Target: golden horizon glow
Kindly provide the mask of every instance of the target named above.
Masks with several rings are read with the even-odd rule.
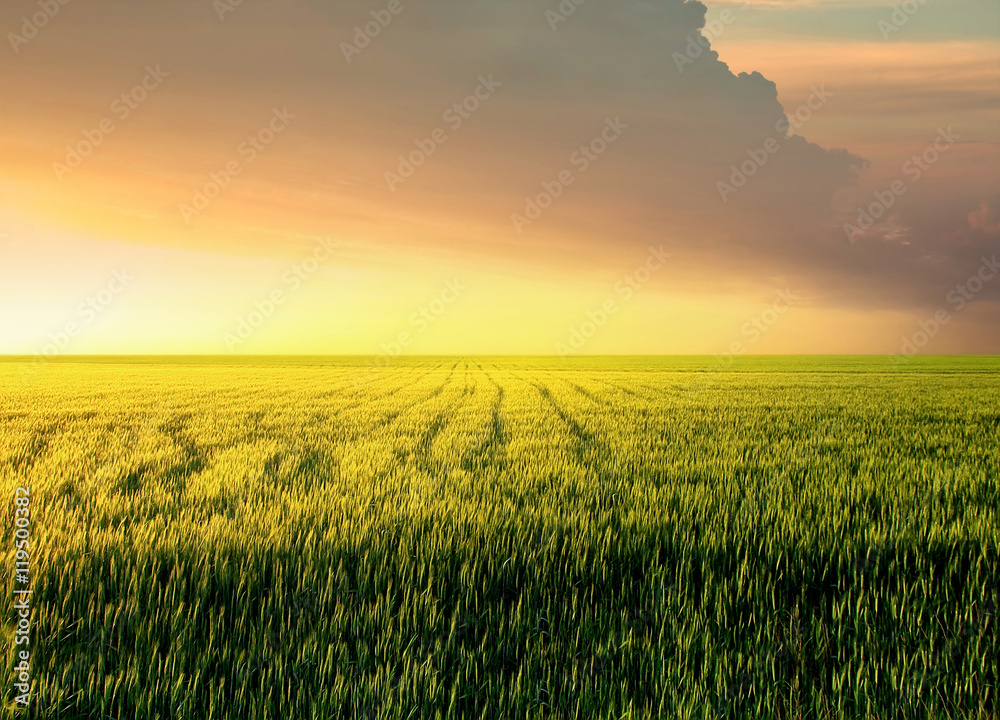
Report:
[[[86,324],[59,353],[377,354],[409,331],[408,354],[553,354],[610,299],[619,307],[574,354],[697,354],[721,352],[742,341],[746,353],[892,353],[941,307],[952,313],[928,352],[1000,352],[1000,293],[991,284],[959,313],[946,299],[949,289],[972,273],[998,242],[1000,143],[1000,48],[995,37],[930,36],[919,22],[885,42],[867,18],[879,17],[871,2],[853,4],[871,34],[808,38],[768,26],[770,17],[796,29],[823,17],[827,3],[751,3],[711,44],[733,73],[763,73],[789,115],[809,100],[817,85],[833,93],[793,134],[827,149],[841,148],[870,162],[853,185],[839,167],[813,169],[807,149],[784,150],[730,203],[712,189],[768,137],[660,98],[656,75],[623,66],[615,84],[600,86],[601,70],[559,67],[567,93],[538,93],[501,32],[482,33],[502,84],[398,187],[387,187],[385,177],[442,122],[442,111],[473,92],[490,68],[482,61],[462,75],[441,71],[429,50],[421,58],[425,76],[403,64],[404,30],[347,64],[336,49],[357,13],[312,34],[292,34],[310,15],[292,9],[274,31],[249,7],[216,25],[213,12],[188,31],[179,19],[159,35],[147,10],[105,31],[117,40],[106,56],[89,49],[86,12],[67,10],[21,52],[7,56],[0,90],[15,102],[0,133],[0,280],[3,296],[0,354],[37,354],[71,323]],[[962,138],[854,248],[839,228],[897,177],[908,158],[923,151],[939,127],[954,127]],[[570,153],[619,115],[630,127],[583,171],[574,170]],[[573,182],[528,228],[510,222],[566,168]],[[119,271],[137,278],[91,319],[78,309]],[[801,299],[754,341],[744,328],[790,289]],[[601,32],[576,15],[554,34],[541,16],[536,42],[573,42],[574,33]],[[289,270],[310,257],[324,237],[338,248],[298,285],[285,279]],[[234,343],[234,330],[277,290],[284,298],[272,316]],[[628,298],[615,288],[646,263],[652,248],[669,255]],[[653,49],[679,98],[700,66],[675,68],[669,52]],[[425,326],[412,319],[457,281],[466,288]],[[207,68],[169,51],[171,38],[190,36]],[[141,100],[126,112],[117,99],[155,72]],[[710,76],[698,92],[737,96],[731,81]],[[228,179],[203,211],[184,213],[223,174]],[[437,26],[438,18],[428,9],[407,14],[411,29]],[[257,152],[246,152],[246,141],[269,126],[273,129]],[[227,53],[245,53],[249,75],[226,64]],[[67,162],[108,121],[93,151]],[[272,60],[256,44],[290,51]],[[538,19],[525,7],[511,25]],[[113,12],[98,2],[94,18]],[[732,146],[719,150],[713,131]],[[709,19],[729,6],[710,5]],[[794,193],[815,181],[809,196]]]

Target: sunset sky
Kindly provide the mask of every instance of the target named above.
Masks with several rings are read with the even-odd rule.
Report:
[[[993,0],[913,0],[895,9],[889,2],[761,0],[706,4],[676,0],[338,0],[179,0],[168,2],[9,0],[0,8],[0,99],[0,353],[134,353],[391,353],[402,334],[406,353],[720,353],[734,345],[749,353],[901,353],[908,340],[922,353],[1000,353],[1000,2]]]

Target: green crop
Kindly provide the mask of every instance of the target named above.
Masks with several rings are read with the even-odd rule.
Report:
[[[996,713],[1000,513],[1000,359],[919,359],[896,371],[879,358],[745,358],[723,370],[704,358],[425,358],[399,360],[375,371],[356,358],[153,359],[113,358],[53,362],[25,373],[20,362],[0,362],[0,477],[7,504],[1,546],[6,568],[14,568],[14,488],[31,487],[32,718],[76,719],[567,718],[991,718]],[[15,660],[12,569],[3,576],[3,618],[10,678]],[[3,705],[15,714],[10,680]]]

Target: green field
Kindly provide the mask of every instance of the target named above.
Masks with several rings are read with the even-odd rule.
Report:
[[[611,358],[549,359],[426,357],[398,360],[375,372],[358,358],[111,358],[31,364],[0,361],[0,475],[8,509],[3,527],[5,630],[10,678],[15,664],[15,487],[30,487],[31,718],[231,718],[995,718],[1000,650],[996,614],[1000,584],[1000,358],[918,358],[895,370],[883,358],[745,358],[722,370],[709,358]],[[12,713],[14,692],[9,680],[3,701]]]

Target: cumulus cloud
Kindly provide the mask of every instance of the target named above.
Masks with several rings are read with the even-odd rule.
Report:
[[[608,242],[626,243],[663,227],[701,227],[700,235],[727,235],[744,243],[774,245],[776,235],[814,228],[830,220],[832,194],[854,181],[866,162],[845,150],[823,148],[803,138],[810,119],[837,96],[818,76],[809,104],[788,112],[779,103],[775,84],[758,73],[732,73],[704,36],[706,8],[700,1],[660,0],[645,2],[584,4],[553,26],[545,12],[559,12],[560,4],[427,2],[407,8],[406,26],[384,36],[370,56],[357,58],[353,82],[372,94],[379,88],[412,118],[432,119],[447,97],[459,95],[475,73],[489,71],[504,83],[489,109],[469,123],[469,140],[460,151],[442,153],[435,170],[420,173],[407,190],[433,206],[437,189],[444,205],[455,200],[450,180],[473,196],[487,194],[496,201],[490,209],[504,219],[564,166],[573,150],[593,137],[606,117],[618,117],[629,126],[621,142],[584,176],[536,228],[605,236]],[[406,136],[397,125],[384,139],[392,147],[389,134]]]
[[[1000,245],[995,199],[996,153],[967,178],[941,170],[985,150],[957,145],[938,167],[908,187],[870,227],[852,239],[843,229],[884,185],[866,186],[868,164],[856,151],[810,142],[812,121],[838,102],[840,88],[818,75],[802,105],[782,107],[775,84],[758,72],[733,72],[708,40],[719,28],[706,28],[706,5],[692,0],[588,0],[580,4],[549,0],[402,0],[401,10],[374,35],[364,30],[390,3],[351,0],[335,3],[255,0],[237,5],[220,21],[210,3],[97,3],[60,18],[37,43],[49,43],[45,63],[19,58],[23,86],[46,87],[63,52],[59,83],[104,82],[87,101],[114,96],[151,57],[171,68],[173,84],[136,124],[152,140],[115,169],[135,168],[136,178],[163,177],[163,207],[169,208],[224,160],[236,140],[228,128],[256,121],[276,104],[290,104],[299,119],[293,132],[255,170],[261,191],[248,178],[232,196],[246,198],[248,217],[277,196],[296,217],[319,218],[373,238],[457,244],[484,255],[513,246],[530,260],[569,254],[601,260],[604,251],[661,240],[685,253],[711,255],[731,275],[795,275],[814,285],[830,303],[910,304],[925,301]],[[457,127],[403,186],[391,191],[384,179],[420,142],[447,125],[445,114],[474,90],[484,75],[500,84],[494,95]],[[574,180],[544,214],[521,233],[510,219],[566,170]],[[584,167],[571,158],[596,138],[610,118],[628,126],[613,146]],[[46,115],[42,102],[24,105],[25,124]],[[99,48],[74,23],[103,29]],[[741,22],[739,6],[726,6],[730,24]],[[76,130],[81,118],[52,134],[61,138]],[[114,54],[115,79],[106,81],[109,52]],[[665,272],[664,282],[684,281]]]

